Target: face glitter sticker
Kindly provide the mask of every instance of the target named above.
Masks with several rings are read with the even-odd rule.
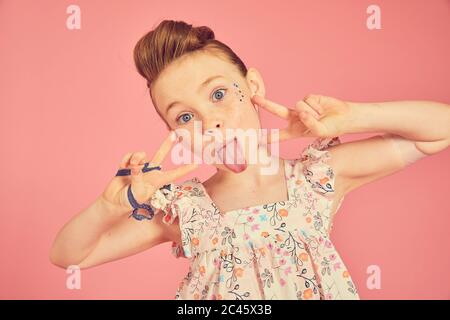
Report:
[[[239,98],[241,102],[242,102],[244,98],[244,94],[242,92],[239,88],[239,87],[237,83],[233,83],[233,86],[235,86],[235,88],[239,91],[234,93],[238,96],[240,96],[240,98]]]

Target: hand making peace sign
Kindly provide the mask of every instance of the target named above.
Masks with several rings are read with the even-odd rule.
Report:
[[[335,98],[321,95],[308,95],[302,100],[296,103],[295,107],[292,109],[271,101],[261,96],[253,95],[251,99],[253,103],[288,121],[287,127],[279,131],[279,141],[301,137],[332,137],[344,134],[346,125],[350,120],[350,116],[352,109],[349,103]]]
[[[145,151],[128,153],[123,157],[119,167],[119,172],[123,172],[123,174],[114,176],[111,180],[102,194],[103,199],[117,206],[129,210],[134,209],[128,200],[127,189],[131,184],[131,190],[136,200],[140,203],[149,199],[156,191],[160,187],[186,175],[198,167],[198,164],[193,163],[180,166],[174,169],[165,171],[159,170],[150,170],[160,166],[176,140],[175,132],[172,131],[165,139],[150,162]]]

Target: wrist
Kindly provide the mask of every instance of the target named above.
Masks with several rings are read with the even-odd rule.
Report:
[[[345,133],[360,133],[376,131],[373,126],[371,121],[377,119],[377,112],[379,108],[379,105],[375,103],[367,103],[351,102],[347,102],[350,108],[349,118],[345,125]]]
[[[129,201],[122,201],[123,204],[119,205],[116,204],[109,201],[102,195],[100,195],[96,200],[97,207],[98,207],[100,212],[106,212],[114,216],[123,216],[129,213],[133,210],[132,206],[127,202]],[[126,200],[128,199],[123,199]]]

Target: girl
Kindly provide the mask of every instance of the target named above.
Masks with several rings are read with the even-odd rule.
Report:
[[[62,268],[75,263],[81,268],[87,268],[128,256],[168,241],[172,242],[173,255],[190,259],[189,273],[181,280],[175,299],[358,299],[358,293],[349,273],[329,238],[334,216],[347,193],[362,185],[398,171],[421,158],[444,150],[450,142],[450,108],[446,104],[424,101],[411,101],[372,103],[356,103],[318,95],[310,95],[290,109],[266,99],[263,79],[255,68],[247,68],[238,56],[227,46],[214,38],[214,32],[207,27],[193,27],[185,22],[165,20],[139,40],[133,53],[137,70],[146,80],[153,105],[171,132],[150,162],[145,152],[128,153],[122,159],[119,171],[96,201],[69,221],[58,234],[51,251],[51,261]],[[213,148],[212,155],[237,154],[240,147],[244,161],[237,163],[235,157],[213,164],[218,171],[203,183],[195,178],[176,184],[171,182],[196,169],[197,164],[187,164],[165,173],[159,166],[182,130],[193,135],[199,121],[202,136],[228,129],[260,130],[258,107],[262,107],[288,121],[288,126],[279,132],[279,140],[303,137],[316,137],[296,159],[280,159],[271,153],[263,142],[252,148],[246,139],[229,139],[219,148]],[[254,153],[282,163],[273,174],[261,175],[262,161],[248,161]],[[340,142],[339,135],[359,132],[385,132],[367,139],[345,143]],[[184,139],[184,145],[196,153],[192,145]],[[204,139],[202,143],[203,150],[212,144]]]

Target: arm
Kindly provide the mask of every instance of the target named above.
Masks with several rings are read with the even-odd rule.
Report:
[[[331,158],[330,163],[333,167],[342,188],[344,194],[360,186],[400,170],[411,164],[420,158],[437,153],[447,148],[450,143],[450,106],[442,103],[419,101],[401,101],[397,102],[371,103],[361,103],[347,102],[351,110],[343,128],[343,133],[374,132],[388,132],[370,138],[330,147]]]
[[[288,108],[256,94],[251,97],[252,102],[288,121],[288,126],[280,131],[278,140],[282,140],[300,137],[333,137],[349,133],[378,132],[385,132],[385,134],[376,136],[370,138],[328,147],[331,155],[330,163],[336,176],[336,193],[343,196],[352,189],[379,178],[393,173],[421,158],[441,151],[447,148],[450,142],[450,106],[442,103],[427,101],[405,101],[374,103],[360,103],[344,101],[332,97],[310,94],[302,101],[297,102],[294,108]]]
[[[50,261],[59,267],[66,268],[70,265],[77,265],[81,268],[87,268],[118,259],[143,251],[168,240],[166,229],[161,220],[162,214],[156,214],[152,220],[146,220],[138,221],[132,218],[128,219],[131,209],[120,208],[109,203],[100,196],[88,207],[69,221],[58,233],[51,249],[50,256]]]
[[[82,268],[87,268],[118,259],[143,251],[170,239],[179,239],[179,227],[175,220],[169,225],[162,221],[163,215],[158,208],[150,220],[136,220],[132,218],[128,218],[133,209],[127,198],[128,187],[132,187],[135,199],[139,204],[146,199],[150,201],[155,193],[158,192],[158,187],[180,178],[196,168],[198,164],[188,164],[168,171],[154,170],[143,170],[150,163],[159,166],[170,150],[176,137],[173,131],[166,138],[150,162],[145,152],[127,153],[122,159],[119,169],[132,169],[125,175],[116,175],[112,178],[103,192],[90,206],[74,217],[60,230],[51,248],[50,259],[53,264],[65,268],[70,265],[75,264]],[[170,210],[166,213],[171,214]]]

